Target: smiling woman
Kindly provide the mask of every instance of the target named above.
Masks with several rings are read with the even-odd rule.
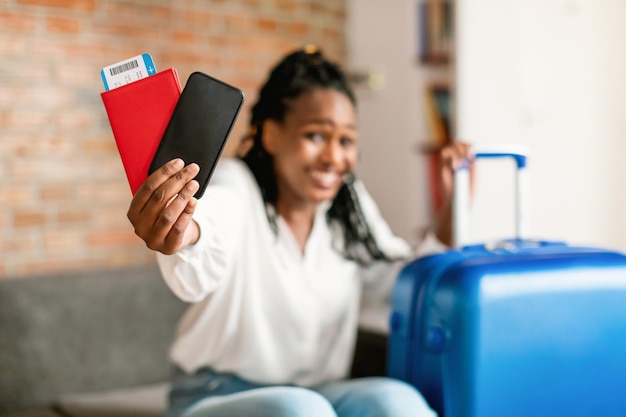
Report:
[[[329,89],[318,89],[302,95],[292,103],[291,110],[286,116],[283,123],[269,119],[264,122],[263,144],[274,160],[274,166],[277,173],[279,192],[283,204],[290,204],[294,207],[333,199],[342,184],[342,178],[353,171],[357,158],[355,116],[352,104],[345,95]],[[287,206],[284,211],[290,211]]]
[[[167,417],[186,416],[362,416],[423,417],[435,415],[414,387],[388,378],[346,380],[352,359],[362,292],[375,292],[385,298],[400,266],[417,253],[404,241],[393,235],[363,184],[352,175],[358,158],[355,100],[341,69],[313,47],[288,54],[271,72],[252,110],[250,132],[239,158],[221,161],[202,199],[195,201],[197,165],[171,160],[148,178],[133,198],[128,215],[138,235],[155,250],[164,279],[176,296],[193,304],[181,322],[170,355],[176,369]],[[433,237],[421,245],[420,252],[440,249],[444,246]],[[460,158],[466,149],[460,146],[451,151]]]

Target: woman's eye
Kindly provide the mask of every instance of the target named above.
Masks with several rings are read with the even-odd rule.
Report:
[[[314,142],[323,142],[324,140],[324,136],[319,132],[310,132],[306,134],[307,139],[308,139]]]
[[[343,137],[340,139],[340,143],[342,147],[347,147],[354,146],[356,142],[354,138],[348,137]]]

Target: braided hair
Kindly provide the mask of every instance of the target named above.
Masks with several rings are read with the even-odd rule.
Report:
[[[249,150],[239,157],[246,163],[258,183],[268,210],[268,221],[277,232],[275,208],[278,196],[277,179],[274,170],[272,157],[263,146],[261,138],[263,122],[269,119],[282,123],[288,110],[288,102],[306,93],[316,89],[331,89],[343,94],[356,106],[356,99],[343,72],[338,65],[326,59],[320,50],[311,45],[288,55],[272,69],[268,79],[260,91],[258,99],[252,108],[249,134],[244,140]],[[343,182],[327,213],[327,221],[338,224],[343,232],[343,248],[337,248],[346,258],[357,262],[362,265],[367,265],[376,260],[390,260],[378,247],[362,211],[354,185],[354,175],[350,174]]]

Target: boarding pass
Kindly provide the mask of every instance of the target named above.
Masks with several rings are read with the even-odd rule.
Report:
[[[156,73],[156,69],[150,54],[144,53],[143,54],[121,61],[106,67],[102,68],[101,73],[102,80],[106,91],[128,84]]]

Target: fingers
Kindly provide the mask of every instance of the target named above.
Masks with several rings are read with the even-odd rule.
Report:
[[[137,191],[132,200],[129,208],[128,215],[129,219],[136,218],[138,214],[142,211],[148,201],[154,192],[159,187],[174,174],[178,172],[184,167],[184,163],[182,159],[177,158],[165,164],[147,178]]]
[[[135,233],[142,238],[150,249],[172,253],[176,252],[183,243],[184,232],[190,221],[196,206],[196,200],[193,196],[199,187],[198,182],[192,179],[200,172],[197,164],[191,164],[186,167],[181,159],[175,159],[165,164],[146,179],[133,198],[127,216],[135,228]]]
[[[189,236],[188,232],[190,228],[190,225],[193,221],[193,214],[197,205],[197,199],[192,197],[187,203],[182,212],[172,226],[171,225],[170,231],[165,238],[162,252],[168,254],[177,252],[180,247],[186,245],[195,243],[199,236],[197,235]]]
[[[193,196],[200,186],[197,181],[193,180],[184,186],[182,190],[174,197],[171,200],[171,202],[159,212],[151,231],[149,242],[146,242],[151,249],[159,250],[164,253],[171,253],[176,252],[183,242],[184,232],[190,221],[195,209],[197,201]]]
[[[185,198],[188,194],[183,192],[186,188],[193,186],[190,181],[199,173],[199,168],[197,164],[191,164],[173,173],[152,192],[142,210],[142,215],[156,220],[159,215],[174,202],[173,199],[182,192]],[[194,183],[197,191],[197,182]],[[151,179],[149,177],[146,182]],[[193,195],[192,193],[189,197]]]
[[[471,149],[471,145],[467,143],[458,141],[454,141],[442,149],[440,153],[440,182],[445,201],[449,203],[451,199],[454,186],[454,172],[460,168],[469,161],[470,176],[472,175],[473,167],[473,155]]]
[[[472,157],[471,149],[471,145],[463,142],[455,141],[443,148],[440,154],[443,167],[453,170],[460,168],[466,161],[471,161]]]

